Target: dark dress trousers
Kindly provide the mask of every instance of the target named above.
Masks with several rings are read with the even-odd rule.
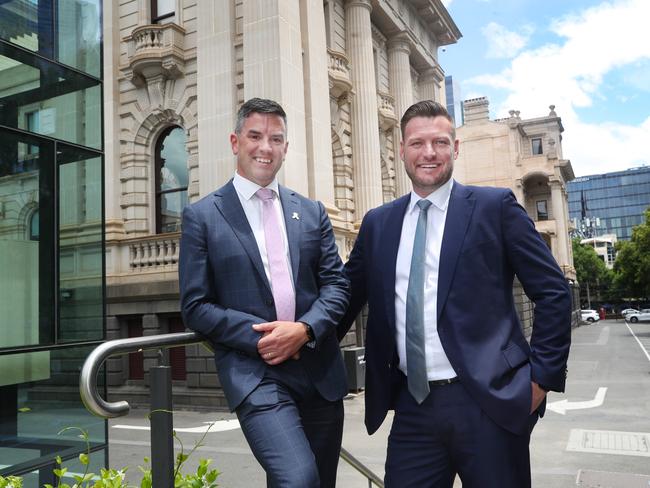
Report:
[[[280,186],[279,193],[284,215],[296,298],[296,320],[311,325],[315,338],[315,347],[301,347],[299,360],[289,360],[279,366],[268,366],[258,354],[256,346],[261,336],[251,325],[276,320],[273,298],[257,244],[232,182],[184,209],[183,215],[179,270],[182,314],[186,325],[204,336],[214,347],[218,375],[230,408],[236,411],[253,452],[268,473],[270,486],[318,486],[318,477],[311,473],[291,473],[295,465],[309,465],[315,454],[321,478],[326,471],[336,473],[343,417],[341,400],[347,391],[346,378],[336,335],[336,325],[348,305],[349,285],[342,273],[342,267],[330,222],[323,205]],[[303,411],[317,411],[330,405],[334,424],[329,429],[339,435],[332,435],[308,425],[310,416]],[[271,421],[260,421],[260,411],[268,411],[289,433],[273,439],[277,433],[257,427],[269,425]],[[281,452],[286,448],[296,450],[295,456],[308,456],[304,461],[287,461],[292,455]],[[320,466],[326,457],[328,462],[334,466]],[[321,479],[321,486],[329,486]]]
[[[570,345],[571,299],[567,282],[546,244],[536,231],[533,223],[508,189],[465,186],[454,182],[450,198],[440,254],[437,299],[437,329],[443,348],[460,381],[437,391],[435,386],[426,402],[471,400],[482,415],[500,429],[525,438],[527,459],[527,438],[537,416],[531,420],[531,380],[551,390],[564,391],[567,359]],[[368,432],[372,434],[382,423],[388,410],[397,407],[409,412],[410,406],[401,402],[405,380],[399,369],[395,340],[395,268],[404,215],[410,198],[410,194],[366,213],[345,271],[351,283],[350,307],[339,326],[338,335],[342,338],[364,304],[368,304],[366,352],[366,405],[365,420]],[[516,275],[527,295],[535,303],[533,331],[529,344],[523,335],[513,299],[513,280]],[[537,410],[542,415],[545,403]],[[416,428],[412,435],[418,437]]]

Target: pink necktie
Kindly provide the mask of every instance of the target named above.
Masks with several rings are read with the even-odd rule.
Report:
[[[266,188],[261,188],[255,193],[262,200],[262,215],[266,248],[270,271],[271,285],[276,311],[277,321],[295,321],[295,297],[286,254],[276,210],[273,203],[273,191]]]

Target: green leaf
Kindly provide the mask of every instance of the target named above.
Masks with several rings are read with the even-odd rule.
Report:
[[[27,407],[20,407],[22,408],[18,408],[18,412],[24,413],[32,411],[31,410],[31,408]]]
[[[82,465],[87,466],[89,463],[89,458],[88,454],[84,453],[82,453],[78,455],[79,459],[79,460]]]

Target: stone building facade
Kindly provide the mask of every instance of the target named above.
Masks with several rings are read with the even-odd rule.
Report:
[[[440,0],[237,0],[201,1],[105,0],[104,33],[107,314],[108,339],[182,330],[178,302],[177,268],[180,212],[184,203],[194,201],[225,183],[234,173],[235,163],[228,140],[239,105],[254,96],[277,99],[287,111],[289,151],[279,176],[280,182],[311,198],[321,200],[329,212],[342,258],[348,256],[364,212],[411,190],[397,153],[399,142],[398,116],[414,101],[431,98],[444,103],[444,72],[437,60],[438,48],[455,42],[462,36]],[[211,354],[197,345],[170,351],[175,383],[175,404],[205,406],[224,405]],[[146,401],[147,366],[157,360],[153,353],[109,360],[108,368],[109,391],[116,397]],[[353,332],[345,341],[354,343],[362,338]]]
[[[533,221],[568,280],[573,283],[576,279],[569,229],[570,225],[566,184],[575,178],[570,160],[564,159],[562,149],[562,134],[564,130],[561,120],[551,105],[548,116],[526,119],[521,119],[519,111],[511,110],[508,119],[489,120],[489,101],[484,97],[464,101],[464,124],[456,129],[460,143],[459,155],[455,163],[454,177],[460,182],[468,185],[491,186],[510,188]],[[530,327],[532,306],[518,285],[515,295],[519,313],[526,328]],[[578,295],[574,290],[574,309],[579,309]]]

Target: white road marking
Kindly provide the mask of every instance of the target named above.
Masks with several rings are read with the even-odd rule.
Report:
[[[546,408],[564,416],[567,410],[573,410],[594,408],[602,405],[606,395],[607,387],[600,387],[597,392],[593,400],[574,402],[570,402],[566,399],[548,403]]]
[[[648,360],[649,362],[650,360],[650,354],[643,344],[636,335],[630,326],[626,321],[625,324],[630,332],[637,342],[641,348],[645,355]]]
[[[178,433],[205,433],[222,432],[232,430],[239,429],[240,425],[237,419],[229,419],[231,420],[226,420],[211,422],[204,422],[205,425],[197,427],[183,428],[173,428]],[[150,426],[129,425],[121,424],[117,425],[113,425],[112,428],[117,429],[150,431]]]
[[[598,338],[596,342],[572,342],[572,346],[582,346],[595,345],[602,346],[607,345],[609,341],[610,331],[610,326],[604,326],[601,330]]]

